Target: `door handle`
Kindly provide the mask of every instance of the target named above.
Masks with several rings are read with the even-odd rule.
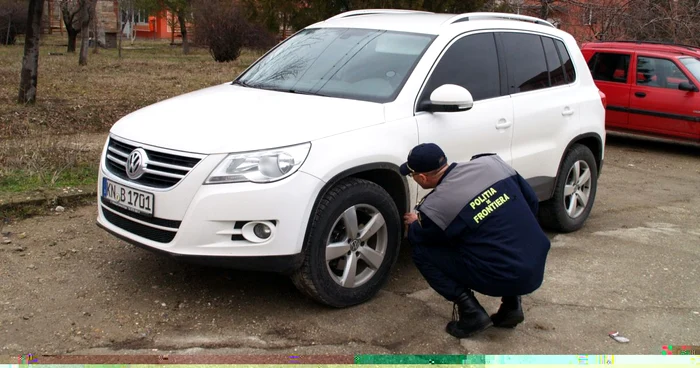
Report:
[[[644,98],[646,95],[646,93],[642,92],[635,92],[635,96],[640,98]]]
[[[504,119],[500,119],[496,125],[496,129],[502,130],[503,129],[509,128],[512,124],[513,123],[508,120]]]
[[[563,116],[572,116],[574,114],[574,110],[573,110],[568,107],[566,107],[562,113]]]

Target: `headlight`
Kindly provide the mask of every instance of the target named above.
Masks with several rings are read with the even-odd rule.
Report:
[[[231,154],[226,157],[212,172],[204,184],[209,184],[245,182],[266,183],[280,180],[291,175],[298,170],[305,160],[309,152],[311,144],[309,143],[299,145],[270,150]]]

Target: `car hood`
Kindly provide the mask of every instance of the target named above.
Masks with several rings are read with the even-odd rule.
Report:
[[[228,83],[207,88],[162,101],[136,111],[120,119],[111,129],[111,134],[144,144],[187,152],[207,154],[238,152],[278,147],[310,141],[382,123],[384,119],[384,109],[381,104],[345,99],[288,93],[248,88]]]

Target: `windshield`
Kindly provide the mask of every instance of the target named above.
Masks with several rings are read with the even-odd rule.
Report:
[[[280,91],[355,99],[377,102],[388,102],[395,98],[415,65],[434,37],[430,35],[426,35],[375,30],[325,28],[303,30],[280,45],[255,64],[235,82],[246,87],[268,89]]]
[[[696,80],[700,81],[700,60],[690,57],[685,57],[687,58],[682,58],[680,59],[681,61],[692,74]]]

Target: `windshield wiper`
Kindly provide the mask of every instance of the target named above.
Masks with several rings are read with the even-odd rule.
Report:
[[[246,82],[239,81],[235,81],[231,84],[235,85],[239,85],[244,87],[260,89],[274,91],[282,92],[286,92],[296,94],[310,95],[328,97],[320,93],[292,89],[288,89],[276,88],[267,86],[259,85],[252,85]]]
[[[307,91],[296,90],[292,89],[287,89],[289,90],[279,90],[282,91],[297,94],[310,95],[328,97],[325,95],[320,93]]]
[[[255,88],[255,87],[245,82],[243,82],[239,80],[232,82],[233,85],[239,85],[245,87],[251,88]]]

